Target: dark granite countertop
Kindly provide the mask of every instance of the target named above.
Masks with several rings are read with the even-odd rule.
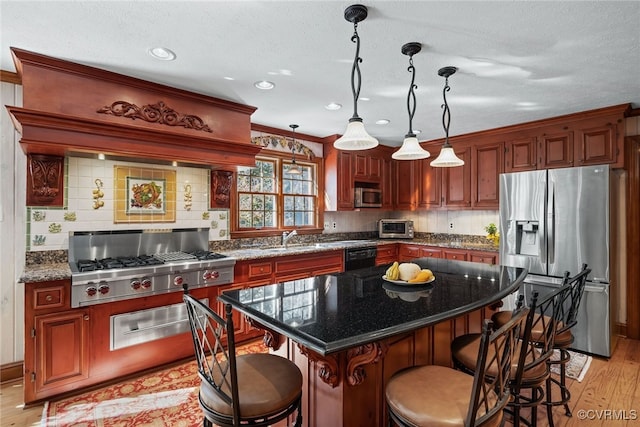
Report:
[[[431,268],[437,278],[433,283],[424,285],[401,286],[384,281],[381,277],[385,272],[385,267],[376,267],[247,289],[226,291],[219,298],[263,325],[323,355],[343,350],[437,323],[497,302],[517,289],[526,275],[526,270],[516,268],[430,258],[423,258],[415,261],[424,268]]]

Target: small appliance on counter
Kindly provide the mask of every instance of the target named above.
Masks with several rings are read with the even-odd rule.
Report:
[[[378,222],[378,230],[379,238],[383,239],[387,238],[392,239],[414,239],[414,225],[412,220],[400,219],[380,219]]]

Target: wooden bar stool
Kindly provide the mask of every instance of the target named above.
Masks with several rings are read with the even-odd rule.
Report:
[[[431,365],[408,368],[393,375],[387,384],[385,391],[387,407],[389,415],[388,422],[389,427],[394,422],[400,426],[423,427],[449,426],[485,427],[502,425],[503,411],[511,396],[509,386],[510,369],[513,357],[520,345],[519,338],[529,308],[520,308],[513,315],[510,321],[494,332],[493,325],[489,320],[485,320],[476,357],[477,362],[474,377],[449,367]],[[494,375],[486,375],[492,368]]]
[[[270,354],[249,354],[236,356],[235,351],[234,332],[231,305],[225,305],[226,320],[219,316],[206,305],[189,295],[186,288],[183,298],[187,308],[201,383],[199,393],[199,402],[204,414],[203,426],[207,427],[215,424],[221,426],[269,426],[288,417],[297,411],[295,426],[302,427],[302,376],[298,367],[286,358]]]

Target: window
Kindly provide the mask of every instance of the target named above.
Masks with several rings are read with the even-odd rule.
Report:
[[[318,228],[318,205],[317,164],[297,161],[297,165],[302,172],[301,174],[293,174],[287,173],[291,165],[291,160],[273,156],[275,157],[258,157],[254,168],[240,170],[237,174],[237,219],[234,231],[241,232],[277,230],[285,229]]]

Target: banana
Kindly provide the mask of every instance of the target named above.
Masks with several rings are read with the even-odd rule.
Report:
[[[396,261],[387,269],[386,274],[387,279],[393,280],[397,280],[399,276],[399,263]]]

